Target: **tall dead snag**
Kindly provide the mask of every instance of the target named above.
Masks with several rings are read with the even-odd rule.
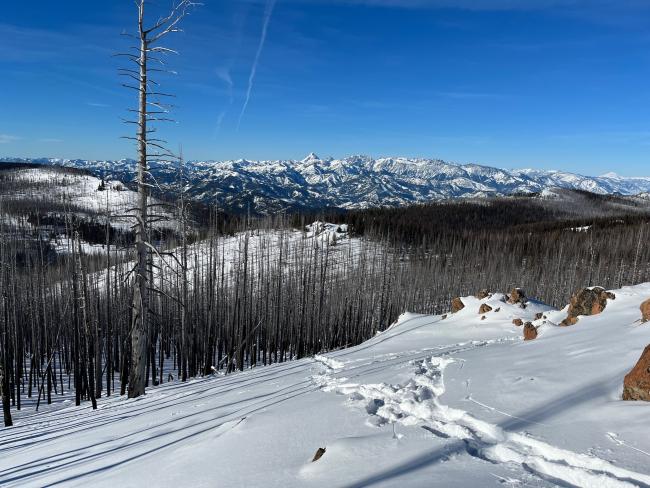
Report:
[[[8,353],[8,345],[9,339],[7,329],[9,320],[8,317],[7,292],[2,290],[3,316],[2,342],[0,345],[0,398],[1,396],[4,423],[5,427],[9,427],[13,425],[10,407],[10,383]]]
[[[144,394],[145,390],[149,331],[148,327],[149,303],[149,290],[153,285],[149,283],[149,262],[153,248],[149,240],[148,196],[150,187],[148,165],[149,161],[175,157],[165,147],[166,141],[149,136],[156,131],[148,126],[150,122],[172,120],[167,117],[171,106],[160,101],[172,95],[156,91],[158,84],[149,78],[149,72],[167,72],[164,61],[160,57],[177,52],[171,49],[160,46],[159,42],[169,34],[180,31],[179,24],[188,11],[195,3],[189,0],[179,0],[167,16],[159,18],[151,27],[145,27],[145,0],[137,0],[138,16],[138,30],[136,38],[140,44],[133,47],[136,53],[122,54],[136,65],[136,69],[121,69],[120,74],[137,82],[137,86],[130,84],[123,85],[138,92],[138,109],[130,111],[137,113],[137,121],[129,120],[124,122],[135,124],[137,128],[135,137],[126,137],[136,142],[138,149],[138,168],[137,172],[138,204],[136,209],[135,240],[137,260],[133,290],[131,328],[131,360],[128,395],[130,399]],[[157,68],[151,68],[148,63],[156,63]]]
[[[2,321],[2,327],[0,331],[0,395],[2,406],[4,423],[5,427],[9,427],[13,425],[10,408],[10,393],[9,348],[9,292],[10,282],[6,274],[8,274],[6,264],[5,239],[2,233],[3,230],[0,224],[0,298],[2,306],[2,313],[0,317]],[[0,216],[2,213],[2,203],[0,200]],[[17,396],[20,402],[19,390]]]
[[[83,384],[87,393],[88,397],[91,401],[93,410],[97,408],[95,385],[96,385],[95,378],[93,342],[91,340],[91,329],[90,325],[91,317],[91,313],[88,292],[88,285],[86,273],[81,260],[82,254],[81,240],[77,232],[75,238],[78,249],[78,253],[75,261],[76,273],[80,280],[80,284],[79,289],[80,293],[79,300],[80,319],[83,327],[83,335],[84,339],[81,345],[83,352],[81,359],[82,368],[81,373]]]
[[[181,271],[182,275],[181,282],[182,287],[181,296],[181,323],[179,357],[179,375],[184,383],[187,379],[188,375],[187,332],[187,321],[188,312],[187,307],[189,303],[188,296],[188,253],[186,211],[185,194],[184,167],[184,161],[181,153],[179,160],[179,200],[178,204],[181,238]]]

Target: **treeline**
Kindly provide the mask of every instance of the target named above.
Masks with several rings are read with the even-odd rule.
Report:
[[[610,289],[650,279],[650,249],[646,244],[649,234],[650,213],[644,212],[597,218],[573,217],[584,212],[556,205],[550,206],[532,198],[504,198],[477,202],[451,202],[396,208],[353,211],[345,215],[345,219],[357,235],[382,242],[406,256],[415,268],[424,267],[437,276],[430,284],[440,295],[447,297],[470,294],[479,289],[506,290],[514,286],[524,287],[530,294],[556,307],[563,307],[576,287],[599,284]],[[601,204],[613,199],[589,194],[589,200]]]
[[[278,216],[261,219],[225,217],[219,212],[207,210],[201,231],[189,231],[184,218],[169,242],[174,252],[151,252],[147,282],[151,290],[146,347],[148,385],[294,359],[360,343],[389,326],[402,312],[444,313],[454,296],[472,294],[483,287],[498,292],[522,285],[528,294],[561,308],[578,287],[597,284],[610,288],[650,280],[650,256],[647,219],[638,214],[614,219],[576,220],[532,206],[495,201],[367,210],[329,216],[349,225],[353,238],[328,227],[305,227],[314,216]],[[131,363],[131,309],[133,257],[106,240],[103,255],[84,256],[79,229],[72,229],[76,245],[56,262],[47,260],[47,242],[42,240],[27,250],[16,229],[6,230],[0,243],[0,277],[2,352],[2,392],[7,411],[23,406],[25,397],[33,403],[50,402],[63,392],[74,391],[77,404],[126,391]]]

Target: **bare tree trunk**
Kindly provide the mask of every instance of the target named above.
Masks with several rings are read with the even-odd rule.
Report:
[[[140,56],[139,61],[139,94],[138,143],[138,171],[137,178],[139,202],[137,211],[136,242],[137,262],[132,304],[131,334],[132,350],[128,398],[135,398],[145,393],[145,371],[147,359],[147,341],[148,337],[147,322],[148,310],[147,269],[148,249],[145,243],[148,241],[147,230],[147,202],[148,198],[147,175],[147,96],[148,92],[147,77],[148,42],[146,32],[143,25],[144,19],[144,0],[139,5]]]
[[[8,366],[8,332],[7,330],[9,321],[8,316],[7,299],[6,292],[3,292],[4,316],[4,323],[2,340],[2,344],[0,344],[1,351],[0,370],[0,394],[2,401],[2,407],[5,427],[9,427],[13,425],[10,408],[10,386]]]
[[[133,290],[131,324],[131,360],[128,397],[135,398],[145,393],[146,369],[148,363],[149,315],[149,280],[148,265],[150,254],[148,204],[149,187],[148,176],[148,162],[150,157],[166,157],[171,155],[161,146],[165,142],[155,139],[149,140],[148,120],[169,120],[156,114],[167,113],[164,104],[148,101],[148,96],[157,94],[149,91],[148,64],[150,53],[169,53],[175,51],[154,45],[159,40],[170,33],[179,31],[178,24],[186,14],[188,7],[195,5],[189,0],[180,0],[167,17],[161,17],[150,29],[144,26],[145,0],[138,0],[138,36],[140,43],[137,57],[130,55],[132,60],[136,62],[139,70],[136,74],[129,70],[124,70],[124,74],[138,80],[138,87],[133,87],[138,91],[139,99],[136,141],[138,146],[138,167],[137,180],[139,200],[136,215],[135,237],[137,258],[136,271]],[[159,149],[159,153],[148,154],[149,145]],[[154,106],[156,110],[149,112],[149,106]]]

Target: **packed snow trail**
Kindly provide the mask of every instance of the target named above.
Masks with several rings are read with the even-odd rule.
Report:
[[[38,413],[25,409],[16,418],[16,427],[0,430],[0,486],[141,486],[390,487],[550,486],[605,487],[650,487],[650,441],[647,435],[648,404],[621,402],[622,376],[632,367],[650,337],[650,327],[638,325],[638,304],[650,295],[650,284],[615,291],[617,297],[600,316],[581,318],[577,325],[567,328],[554,327],[564,314],[532,301],[525,310],[502,302],[499,295],[485,299],[465,298],[465,309],[446,318],[405,314],[393,327],[357,347],[235,374],[171,383],[148,390],[146,395],[133,401],[115,396],[99,400],[100,408],[56,406]],[[548,319],[535,321],[541,333],[537,340],[524,343],[512,318],[531,320],[541,311]],[[494,308],[483,321],[477,311],[482,302]],[[310,462],[317,448],[327,448],[319,461]]]
[[[433,434],[447,439],[452,438],[462,440],[468,454],[495,463],[515,463],[545,479],[550,479],[578,486],[596,486],[618,488],[637,486],[650,486],[650,476],[620,468],[604,460],[560,449],[522,434],[508,432],[497,425],[481,421],[464,411],[441,404],[438,398],[445,392],[443,373],[446,366],[455,360],[433,355],[428,359],[411,362],[415,367],[414,377],[403,385],[373,384],[361,385],[339,381],[327,373],[325,381],[318,381],[324,389],[348,395],[351,401],[365,409],[367,413],[376,417],[375,424],[398,423],[405,425],[420,425]]]

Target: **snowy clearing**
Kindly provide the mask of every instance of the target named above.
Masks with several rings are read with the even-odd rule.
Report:
[[[134,223],[133,211],[138,201],[138,193],[127,188],[121,181],[109,180],[103,181],[99,178],[80,172],[72,172],[67,168],[47,167],[40,168],[14,169],[4,171],[0,192],[4,205],[13,203],[35,212],[37,207],[44,214],[62,215],[68,218],[72,216],[97,219],[103,223],[108,216],[111,227],[126,231],[130,230]],[[150,201],[151,206],[152,227],[159,229],[165,228],[177,229],[179,225],[176,218],[176,209],[151,196]],[[25,216],[19,217],[6,214],[4,222],[10,226],[30,226],[36,229],[36,225],[30,225]],[[59,234],[52,239],[57,252],[68,252],[70,244],[67,236]],[[90,254],[104,253],[102,246],[84,243],[84,251]]]
[[[556,327],[567,314],[533,301],[526,309],[506,303],[498,293],[487,299],[464,298],[465,309],[447,317],[405,314],[389,329],[357,347],[226,376],[211,377],[149,389],[146,396],[133,400],[116,397],[99,400],[100,408],[93,412],[89,405],[36,414],[26,409],[15,416],[16,426],[0,432],[0,486],[248,486],[289,487],[552,486],[613,487],[650,486],[650,439],[646,433],[650,404],[620,401],[623,376],[632,368],[650,337],[650,325],[639,325],[639,304],[650,296],[650,283],[613,291],[616,295],[601,315],[583,317],[573,327]],[[522,342],[522,328],[511,324],[516,317],[540,327],[538,339]],[[478,309],[483,302],[493,307],[482,321]],[[318,461],[310,462],[319,447],[326,451]],[[548,318],[533,320],[539,312]]]

